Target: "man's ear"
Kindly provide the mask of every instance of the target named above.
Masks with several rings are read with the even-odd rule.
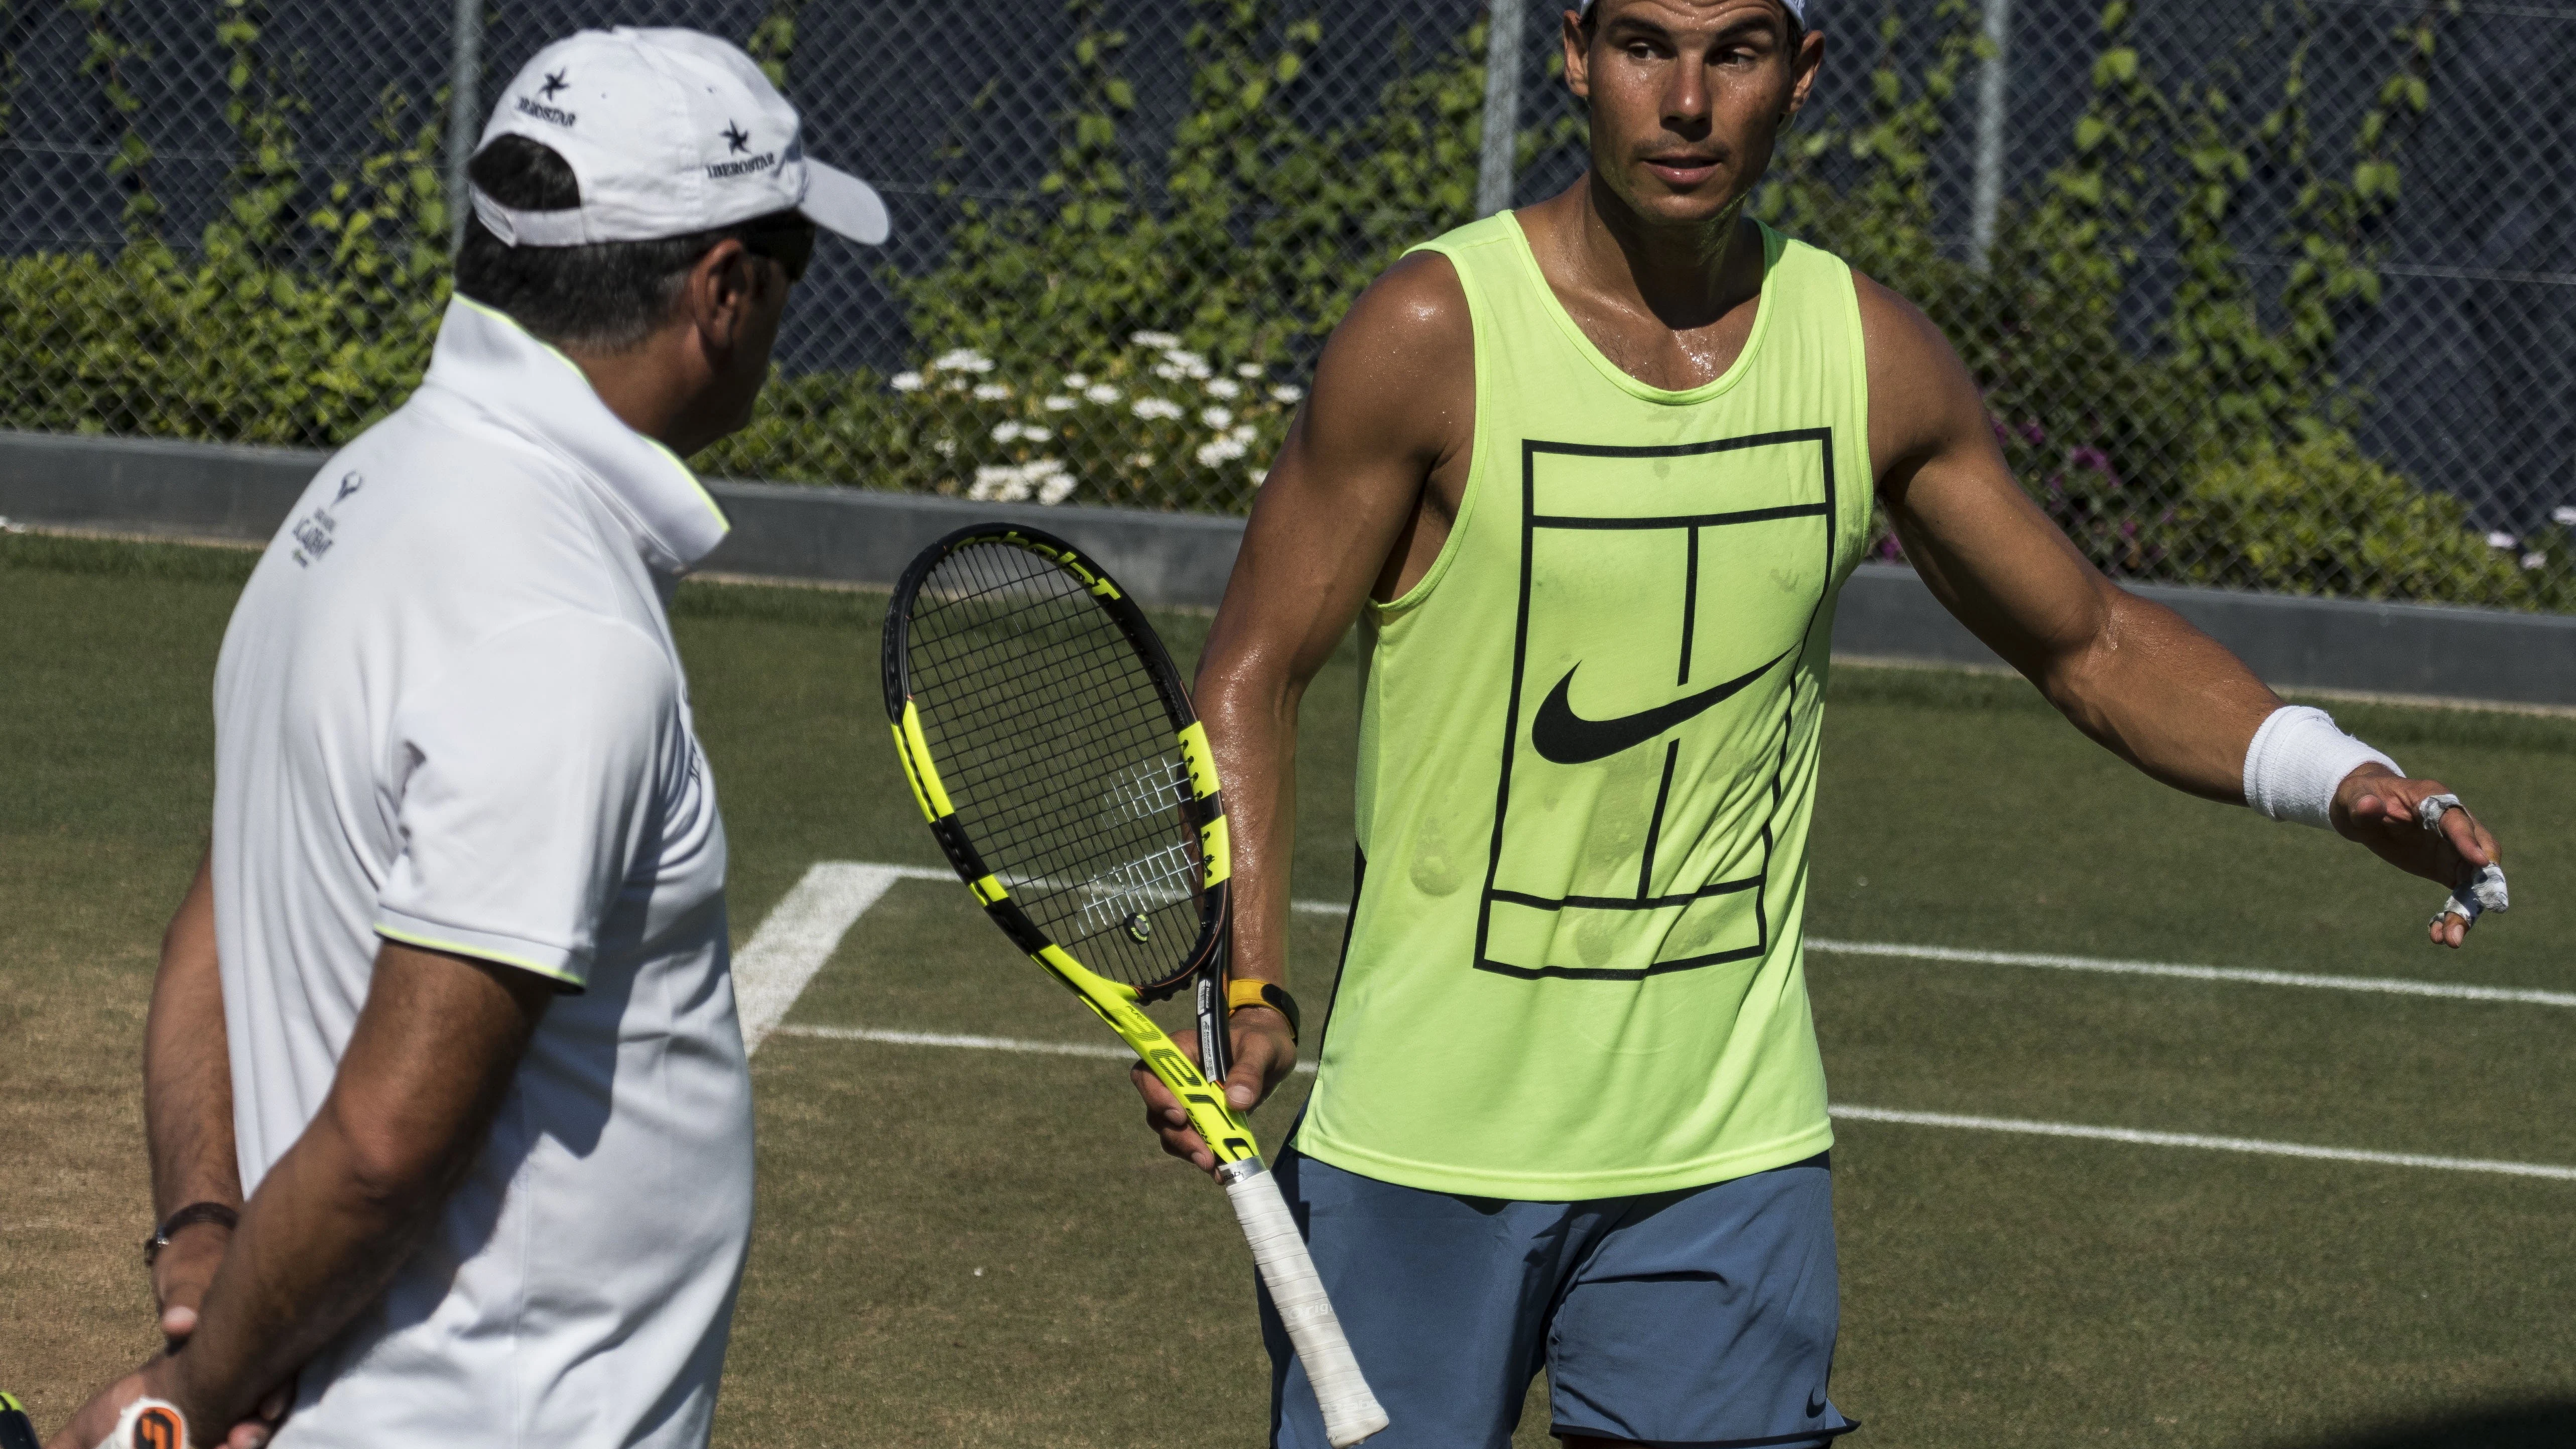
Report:
[[[1821,69],[1826,47],[1826,39],[1821,31],[1810,29],[1802,33],[1797,53],[1792,57],[1793,75],[1793,90],[1783,121],[1794,116],[1806,103]]]
[[[1563,49],[1565,82],[1570,92],[1579,99],[1589,100],[1588,45],[1578,13],[1571,9],[1564,12],[1561,21],[1561,41]]]
[[[757,260],[737,238],[726,238],[715,245],[693,266],[685,282],[682,305],[686,318],[713,351],[722,352],[731,349],[742,331],[763,280]]]

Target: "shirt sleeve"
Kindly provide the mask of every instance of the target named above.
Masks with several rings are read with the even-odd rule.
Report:
[[[473,647],[432,687],[397,708],[392,743],[400,793],[397,810],[400,851],[379,894],[374,929],[386,939],[506,964],[550,977],[572,991],[586,987],[604,925],[627,878],[655,837],[672,784],[687,769],[689,749],[676,670],[659,643],[623,621],[559,614],[510,628]]]

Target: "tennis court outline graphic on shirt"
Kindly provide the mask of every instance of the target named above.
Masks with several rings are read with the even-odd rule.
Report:
[[[1761,957],[1771,945],[1765,903],[1773,832],[1797,705],[1797,669],[1835,576],[1837,501],[1831,427],[1761,433],[1680,445],[1619,446],[1522,440],[1520,570],[1511,683],[1491,843],[1473,957],[1475,969],[1526,979],[1632,980]],[[1584,708],[1573,696],[1590,674],[1584,654],[1545,666],[1548,680],[1531,679],[1533,596],[1544,536],[1612,533],[1639,537],[1681,532],[1678,676],[1670,698],[1637,709]],[[1525,784],[1534,770],[1590,767],[1663,737],[1661,776],[1635,864],[1635,894],[1608,895],[1525,889],[1511,874],[1516,772]],[[1684,732],[1738,698],[1780,711],[1763,752],[1771,769],[1753,869],[1689,880],[1690,859],[1658,861]],[[1822,569],[1799,610],[1780,600],[1772,617],[1795,617],[1798,627],[1758,641],[1751,658],[1715,665],[1731,677],[1712,686],[1704,671],[1693,688],[1695,656],[1707,649],[1699,624],[1703,578],[1755,560],[1746,554],[1779,534],[1758,525],[1815,526],[1822,534]],[[1652,503],[1675,495],[1669,480],[1676,460],[1724,461],[1739,472],[1755,449],[1788,449],[1774,475],[1736,508],[1701,512],[1609,512],[1620,496],[1592,488],[1584,500],[1594,511],[1541,511],[1541,465],[1554,458],[1652,464],[1654,482],[1638,490]],[[1497,933],[1497,911],[1544,913],[1549,943],[1573,913],[1673,912],[1676,929],[1695,911],[1723,915],[1697,922],[1707,948],[1638,966],[1578,965],[1533,956],[1497,936],[1528,935],[1527,917]],[[1534,692],[1545,696],[1534,715],[1524,703]],[[1524,803],[1524,830],[1541,819]],[[1542,622],[1546,633],[1563,633],[1554,618]]]

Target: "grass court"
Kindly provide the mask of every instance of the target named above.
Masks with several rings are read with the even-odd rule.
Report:
[[[2508,987],[2521,999],[2475,999],[1811,949],[1811,986],[1836,1106],[2576,1169],[2576,998],[2576,843],[2576,719],[2341,704],[2345,726],[2458,788],[2505,841],[2516,906],[2455,956],[2422,942],[2438,894],[2331,838],[2173,795],[2078,737],[2016,679],[1845,667],[1832,689],[1808,928],[1812,940]],[[2403,1446],[2576,1444],[2576,1179],[1845,1117],[1834,1153],[1844,1293],[1835,1399],[1864,1424],[1854,1449],[2002,1449],[2006,1446]],[[901,878],[854,921],[758,1052],[759,1215],[716,1428],[718,1445],[1137,1446],[1262,1443],[1268,1395],[1247,1257],[1219,1192],[1155,1150],[1116,1060],[883,1039],[906,1033],[1107,1047],[1113,1039],[1000,939],[954,880]],[[138,1244],[151,1218],[139,1112],[139,1039],[159,933],[201,850],[212,782],[209,694],[219,636],[252,554],[13,535],[0,556],[0,1122],[11,1168],[0,1202],[0,1378],[51,1432],[87,1392],[154,1346]],[[674,611],[731,838],[737,947],[819,861],[938,867],[886,741],[876,664],[882,595],[690,583]],[[1295,895],[1326,903],[1347,894],[1355,669],[1347,646],[1306,705]],[[1342,920],[1321,908],[1296,915],[1292,982],[1314,1017],[1328,996]],[[1274,1150],[1309,1079],[1297,1077],[1253,1122]],[[1207,621],[1176,614],[1162,624],[1186,670]],[[1540,1396],[1517,1442],[1548,1445]]]

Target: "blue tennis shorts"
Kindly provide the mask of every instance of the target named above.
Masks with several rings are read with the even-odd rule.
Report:
[[[1369,1449],[1508,1449],[1530,1382],[1543,1366],[1549,1373],[1554,1432],[1683,1449],[1820,1446],[1855,1427],[1825,1396],[1839,1316],[1827,1157],[1693,1189],[1568,1203],[1473,1198],[1401,1187],[1341,1170],[1289,1149],[1274,1168],[1363,1371],[1392,1420]],[[1314,1396],[1266,1293],[1260,1298],[1264,1337],[1273,1365],[1272,1443],[1285,1449],[1329,1449]]]

